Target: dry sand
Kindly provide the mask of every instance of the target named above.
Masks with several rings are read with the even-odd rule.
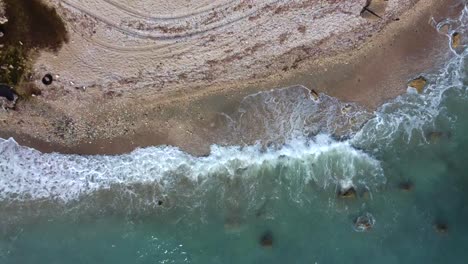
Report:
[[[356,102],[370,110],[405,91],[407,80],[433,67],[447,56],[448,38],[433,28],[433,22],[458,13],[461,1],[419,0],[374,0],[370,7],[382,18],[378,18],[366,12],[360,15],[366,0],[240,1],[175,1],[146,1],[112,0],[48,0],[63,18],[70,32],[70,41],[55,53],[43,51],[35,61],[32,78],[43,94],[18,104],[16,111],[0,112],[0,137],[14,136],[20,143],[46,151],[86,154],[120,153],[129,151],[136,147],[163,144],[174,145],[194,154],[205,154],[212,143],[226,144],[237,143],[220,119],[220,113],[233,113],[244,96],[257,91],[300,84],[346,101]],[[40,81],[44,73],[53,73],[55,80],[51,86],[44,86]]]

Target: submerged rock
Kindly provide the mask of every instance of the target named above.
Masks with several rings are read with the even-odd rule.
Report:
[[[266,247],[269,248],[273,246],[273,236],[271,232],[272,231],[265,231],[267,232],[263,233],[260,239],[260,243],[262,247]]]
[[[445,223],[441,222],[437,222],[434,224],[434,228],[437,233],[442,234],[447,234],[448,232],[448,225]]]
[[[339,198],[355,198],[357,193],[355,188],[353,187],[355,186],[351,186],[349,187],[340,187],[337,194]]]
[[[451,135],[451,133],[450,132],[436,131],[433,131],[426,133],[426,139],[430,142],[432,143],[436,143],[442,139],[450,139]]]
[[[398,186],[400,190],[410,192],[408,191],[412,191],[414,186],[412,182],[410,181],[403,181],[405,182],[400,182]]]
[[[427,80],[423,77],[421,76],[415,79],[414,79],[408,83],[408,86],[413,88],[417,90],[418,93],[422,93],[427,83]]]
[[[452,34],[451,43],[452,48],[454,48],[454,49],[460,46],[461,40],[461,34],[457,32],[456,32]]]
[[[367,212],[362,215],[356,218],[354,222],[354,230],[358,232],[363,232],[368,231],[373,228],[373,227],[375,224],[375,218],[369,213]]]

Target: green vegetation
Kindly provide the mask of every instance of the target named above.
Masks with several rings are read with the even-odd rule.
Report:
[[[21,91],[21,84],[25,75],[30,69],[29,57],[36,51],[40,49],[47,49],[57,51],[61,47],[62,43],[68,41],[68,35],[64,24],[56,10],[46,5],[39,0],[4,0],[6,14],[8,22],[0,26],[0,31],[4,33],[4,36],[0,38],[0,44],[2,48],[0,50],[0,83],[4,83],[14,87],[18,94],[28,97],[29,96]]]
[[[0,79],[0,83],[4,83],[13,86],[19,84],[25,71],[27,67],[26,63],[27,59],[24,50],[23,46],[16,46],[8,45],[1,50],[0,55],[1,68]]]

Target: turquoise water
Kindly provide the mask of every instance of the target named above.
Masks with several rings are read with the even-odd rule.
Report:
[[[288,94],[302,101],[291,109],[281,103],[281,113],[262,108],[254,113],[267,112],[270,127],[266,140],[281,140],[281,146],[213,147],[209,157],[193,157],[173,147],[151,147],[120,156],[84,156],[45,154],[18,145],[12,139],[0,141],[0,264],[55,263],[370,263],[464,263],[468,257],[468,124],[468,63],[466,45],[455,50],[446,65],[436,72],[423,74],[430,82],[423,95],[410,91],[381,107],[372,119],[345,140],[339,141],[327,134],[337,131],[326,122],[319,128],[305,125],[315,102],[305,100],[302,92]],[[466,32],[466,11],[459,21],[447,21],[451,31]],[[366,230],[356,227],[356,219],[363,216],[373,219]],[[336,193],[351,186],[357,191],[352,197],[341,197]],[[272,246],[262,246],[261,237],[270,239]],[[272,92],[271,96],[283,96],[283,92]],[[250,116],[244,106],[241,112],[244,116]],[[288,125],[278,124],[287,117]],[[310,131],[320,133],[311,137]]]

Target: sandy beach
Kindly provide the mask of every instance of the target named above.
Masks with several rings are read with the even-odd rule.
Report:
[[[462,8],[461,1],[422,0],[418,1],[374,0],[369,7],[376,15],[362,9],[366,6],[366,0],[326,1],[221,1],[215,5],[208,1],[195,1],[192,5],[180,0],[158,5],[150,5],[150,1],[107,1],[48,0],[45,4],[54,8],[65,24],[68,34],[68,40],[57,50],[39,49],[31,54],[31,72],[19,86],[32,85],[40,90],[40,94],[18,102],[14,110],[0,111],[0,137],[13,137],[21,144],[33,147],[42,151],[84,154],[116,154],[130,151],[137,147],[156,145],[174,145],[192,154],[205,155],[213,143],[221,145],[251,143],[239,141],[222,118],[223,114],[234,115],[244,97],[256,92],[295,85],[301,85],[345,102],[352,102],[371,112],[383,103],[406,91],[408,81],[433,68],[450,54],[447,43],[451,40],[442,32],[437,32],[435,24],[448,17],[457,16]],[[41,81],[47,73],[53,76],[53,83],[47,86]]]

